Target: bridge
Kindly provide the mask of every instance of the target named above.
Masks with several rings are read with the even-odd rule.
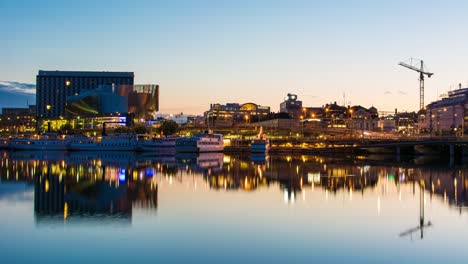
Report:
[[[468,139],[449,138],[443,138],[403,139],[343,139],[303,141],[298,140],[285,143],[286,141],[273,142],[269,153],[276,154],[333,154],[337,153],[348,154],[367,154],[371,153],[380,154],[395,154],[398,161],[401,155],[437,155],[450,158],[450,163],[453,164],[455,160],[461,157],[468,157]]]

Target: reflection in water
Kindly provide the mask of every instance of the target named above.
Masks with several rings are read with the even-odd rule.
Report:
[[[409,163],[402,165],[391,163],[373,162],[360,159],[344,159],[309,156],[278,156],[244,157],[228,156],[218,153],[196,154],[186,154],[174,156],[143,156],[133,153],[92,152],[87,153],[39,152],[2,152],[0,167],[2,182],[25,182],[34,185],[34,206],[36,223],[40,224],[45,222],[68,223],[76,221],[97,221],[101,219],[124,223],[131,223],[132,210],[136,208],[156,210],[158,203],[158,183],[169,177],[171,182],[174,177],[181,179],[190,175],[200,175],[212,190],[225,191],[237,190],[250,192],[263,188],[269,188],[273,182],[283,189],[285,203],[294,203],[297,198],[306,200],[306,189],[312,191],[318,188],[323,189],[325,197],[336,195],[338,191],[347,193],[351,201],[355,195],[364,196],[367,190],[379,189],[383,197],[389,190],[390,185],[394,185],[401,196],[401,186],[411,184],[413,189],[413,195],[417,195],[417,185],[421,188],[421,223],[416,229],[421,231],[431,223],[424,222],[424,194],[428,194],[430,200],[434,196],[441,197],[448,205],[457,207],[461,212],[468,202],[468,183],[466,167],[451,168]],[[380,195],[377,202],[377,212],[381,210]],[[413,228],[401,235],[415,232]]]
[[[129,160],[112,159],[107,152],[104,158],[84,159],[80,155],[78,163],[76,157],[67,156],[63,153],[57,152],[44,153],[44,159],[38,159],[41,153],[14,152],[10,157],[7,153],[3,153],[0,168],[2,181],[23,181],[34,185],[34,205],[36,224],[61,223],[97,222],[95,224],[131,224],[132,209],[136,208],[156,210],[158,203],[158,186],[153,177],[155,173],[155,166],[150,162],[134,163],[129,167]],[[162,172],[166,167],[158,165]],[[117,157],[123,154],[116,153]]]
[[[420,213],[419,221],[419,225],[413,228],[407,230],[401,233],[400,232],[400,237],[404,237],[409,236],[412,241],[413,239],[413,233],[415,233],[419,231],[421,241],[424,237],[424,229],[428,227],[431,227],[432,225],[431,221],[427,221],[427,224],[425,221],[425,186],[424,181],[421,181],[419,185],[419,215]]]

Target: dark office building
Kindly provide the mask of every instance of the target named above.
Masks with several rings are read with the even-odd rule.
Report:
[[[77,95],[83,91],[96,89],[102,85],[134,85],[134,72],[91,72],[69,71],[44,71],[40,70],[37,76],[36,83],[36,96],[37,114],[39,118],[56,118],[65,115],[65,107],[68,96]]]

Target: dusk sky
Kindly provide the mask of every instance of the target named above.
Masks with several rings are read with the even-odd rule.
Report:
[[[296,93],[306,106],[319,106],[336,101],[343,105],[343,94],[347,104],[359,104],[367,107],[374,106],[381,110],[417,110],[419,106],[418,73],[397,65],[399,61],[405,61],[412,57],[423,59],[434,76],[426,81],[426,104],[462,83],[463,87],[468,87],[468,15],[468,2],[459,0],[435,1],[253,1],[249,0],[227,1],[202,0],[198,1],[107,1],[85,0],[76,1],[52,0],[35,1],[3,0],[0,4],[0,30],[2,37],[0,44],[0,81],[34,83],[38,70],[117,71],[135,71],[135,83],[156,83],[160,85],[160,112],[200,114],[209,108],[210,103],[249,102],[270,106],[273,111],[278,111],[280,103],[288,93]]]

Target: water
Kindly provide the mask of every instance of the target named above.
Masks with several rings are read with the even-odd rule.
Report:
[[[450,167],[446,161],[415,159],[397,163],[390,158],[379,157],[367,159],[357,157],[353,159],[306,156],[238,157],[211,154],[198,156],[162,157],[141,156],[130,153],[1,152],[0,169],[0,263],[78,263],[110,261],[115,264],[142,261],[169,263],[308,263],[315,262],[338,263],[460,263],[468,260],[465,244],[468,234],[468,167],[462,164]]]

